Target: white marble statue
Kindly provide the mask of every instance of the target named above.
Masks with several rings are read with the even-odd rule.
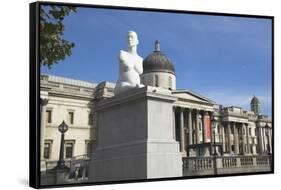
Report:
[[[116,95],[123,92],[133,88],[140,88],[144,86],[140,82],[140,76],[138,75],[142,74],[143,70],[143,66],[142,64],[143,58],[138,55],[137,52],[138,38],[136,32],[132,31],[129,31],[128,34],[127,38],[128,42],[128,52],[123,50],[120,50],[119,61],[119,78],[116,84],[114,92],[115,94]]]

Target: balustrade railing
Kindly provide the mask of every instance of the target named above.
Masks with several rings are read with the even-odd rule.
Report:
[[[257,157],[256,160],[257,165],[261,165],[259,166],[264,165],[271,165],[271,155],[270,157],[266,156],[259,156],[261,157]]]
[[[213,168],[212,159],[209,157],[201,157],[203,158],[199,158],[194,160],[194,164],[193,166],[195,170],[204,170]]]
[[[222,157],[222,164],[223,168],[227,168],[236,167],[237,165],[237,158],[235,157]]]
[[[187,159],[183,158],[183,167],[184,167],[191,170],[204,170],[211,169],[213,168],[213,164],[212,159],[211,157],[191,157]]]
[[[254,165],[253,161],[253,157],[252,157],[246,156],[248,157],[242,157],[240,158],[240,162],[241,166],[253,166]]]
[[[211,157],[213,156],[207,157],[184,157],[183,160],[183,168],[184,172],[195,172],[206,171],[212,169],[216,172],[219,170],[224,171],[228,170],[230,171],[235,169],[235,171],[239,171],[239,167],[243,173],[243,169],[247,168],[247,171],[251,171],[252,168],[253,172],[260,168],[264,170],[267,167],[269,172],[271,169],[271,155],[258,155],[256,156],[221,156]],[[214,163],[216,163],[215,166],[217,168],[214,168]]]

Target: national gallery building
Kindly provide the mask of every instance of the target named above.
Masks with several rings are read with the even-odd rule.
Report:
[[[261,103],[255,95],[249,103],[252,110],[245,110],[240,107],[235,106],[225,107],[214,102],[208,98],[187,89],[176,89],[176,71],[173,64],[170,60],[160,49],[160,44],[157,40],[155,43],[155,50],[143,60],[143,73],[141,76],[141,83],[146,86],[150,86],[160,90],[162,89],[169,90],[171,95],[175,99],[171,110],[173,117],[173,139],[178,142],[180,152],[182,157],[183,173],[184,176],[228,173],[237,173],[263,171],[270,171],[271,164],[272,144],[272,123],[271,118],[261,113]],[[115,84],[108,82],[94,83],[57,76],[41,74],[40,83],[41,111],[41,171],[43,172],[55,166],[59,158],[61,138],[61,134],[58,130],[58,127],[64,120],[69,128],[64,137],[64,157],[70,168],[74,168],[84,167],[78,177],[84,180],[87,179],[87,167],[86,163],[96,146],[98,129],[95,112],[95,108],[98,102],[113,97],[114,93]],[[219,160],[214,164],[213,160],[214,156]]]

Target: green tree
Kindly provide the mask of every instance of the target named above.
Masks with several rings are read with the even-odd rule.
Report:
[[[68,56],[72,55],[72,49],[75,44],[63,38],[65,28],[63,22],[64,18],[72,12],[76,12],[76,7],[49,5],[51,6],[41,6],[40,13],[40,66],[47,65],[50,70],[53,64],[57,64],[60,60],[64,60]]]

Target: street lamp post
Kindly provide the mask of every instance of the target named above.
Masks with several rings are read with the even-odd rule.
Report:
[[[215,122],[214,116],[213,115],[211,121],[212,125],[213,137],[213,146],[214,150],[213,159],[214,173],[215,176],[217,173],[217,165],[216,158],[217,154],[216,149],[216,141],[215,130],[215,126],[214,122]]]
[[[60,151],[59,158],[56,168],[60,169],[67,168],[66,164],[65,166],[64,155],[64,135],[65,133],[68,129],[68,125],[63,121],[58,127],[58,129],[61,133],[61,138]]]
[[[216,156],[217,155],[216,146],[216,139],[214,138],[216,138],[215,134],[215,130],[213,130],[213,136],[214,140],[213,144],[214,148],[214,155]]]
[[[67,179],[69,179],[70,168],[65,165],[64,156],[64,135],[68,128],[67,124],[63,121],[58,127],[58,129],[61,134],[61,141],[60,146],[59,159],[56,166],[51,170],[54,174],[53,176],[55,181],[54,183],[57,184],[65,184]]]

